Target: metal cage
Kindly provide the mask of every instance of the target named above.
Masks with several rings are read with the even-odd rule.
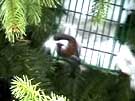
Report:
[[[93,24],[91,19],[93,15],[92,14],[92,5],[94,1],[92,0],[65,0],[63,4],[65,9],[66,13],[61,19],[60,17],[60,24],[61,26],[59,31],[64,31],[64,33],[69,34],[72,36],[74,36],[81,46],[81,50],[80,57],[82,59],[83,63],[85,63],[97,66],[97,67],[101,67],[115,70],[116,55],[118,54],[121,44],[116,40],[115,33],[116,33],[118,28],[120,28],[121,25],[125,24],[127,17],[131,12],[131,9],[133,9],[133,4],[132,0],[128,1],[130,0],[112,0],[109,2],[109,6],[108,10],[107,15],[104,22],[100,24]]]

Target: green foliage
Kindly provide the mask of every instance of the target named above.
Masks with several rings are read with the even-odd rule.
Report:
[[[7,40],[5,38],[5,34],[3,30],[1,28],[0,31],[0,51],[4,46],[5,48],[5,46],[7,42]]]
[[[78,66],[72,63],[67,62],[63,60],[58,60],[50,58],[52,57],[47,56],[40,51],[36,49],[31,48],[27,43],[22,43],[16,42],[16,43],[12,45],[8,45],[0,51],[0,75],[4,77],[9,77],[9,78],[15,75],[21,76],[24,75],[28,75],[29,78],[36,78],[33,80],[33,84],[37,84],[35,83],[40,82],[42,83],[38,86],[42,89],[46,89],[46,94],[49,95],[52,91],[56,94],[59,95],[63,95],[70,99],[72,101],[129,101],[130,95],[129,96],[130,91],[129,84],[129,80],[128,76],[118,73],[113,72],[113,73],[106,71],[101,71],[101,69],[94,68],[90,66],[86,65],[81,65],[84,69],[86,71],[81,71],[78,67]]]
[[[31,24],[38,25],[40,23],[41,11],[42,6],[41,5],[41,0],[23,0],[23,4],[25,9],[24,13],[25,15],[25,19],[26,19],[28,24],[33,25]]]
[[[125,24],[120,24],[117,28],[117,30],[115,34],[117,35],[115,35],[117,40],[120,40],[118,41],[122,44],[128,43],[131,47],[131,48],[135,49],[135,23],[134,19],[135,15],[135,12],[132,12],[129,16],[128,14],[127,20],[126,18]]]
[[[110,0],[94,0],[93,9],[92,7],[93,19],[92,20],[94,24],[97,23],[102,23],[100,22],[104,21],[105,17],[106,18],[108,10]]]
[[[43,6],[48,7],[56,7],[56,3],[59,4],[61,3],[57,1],[59,0],[3,0],[1,1],[1,5],[0,12],[1,10],[0,17],[2,21],[3,26],[6,31],[5,34],[6,32],[6,38],[7,38],[9,42],[13,43],[16,41],[14,40],[24,39],[22,38],[26,35],[25,33],[25,29],[26,25],[30,24],[31,26],[31,24],[38,25],[40,23],[41,19],[42,8]]]
[[[86,65],[81,65],[84,69],[86,71],[79,71],[81,70],[75,72],[75,77],[70,75],[70,71],[67,70],[74,67],[70,65],[74,65],[73,64],[69,64],[65,62],[59,62],[61,63],[57,66],[61,67],[61,69],[56,72],[54,73],[56,73],[52,80],[53,83],[56,90],[56,93],[58,93],[62,94],[66,96],[72,101],[129,101],[130,97],[130,87],[129,80],[128,76],[122,74],[115,71],[105,70],[99,69]],[[73,68],[75,68],[79,68],[77,66]]]
[[[12,92],[12,93],[15,97],[16,98],[20,100],[18,101],[68,101],[68,99],[66,99],[66,97],[56,95],[53,93],[52,92],[50,96],[46,95],[42,89],[38,88],[39,84],[40,83],[33,85],[32,83],[32,79],[30,80],[29,81],[28,77],[23,75],[23,79],[22,79],[17,76],[14,77],[14,79],[12,79],[11,84],[11,88],[10,88]]]
[[[51,72],[49,71],[53,71],[54,68],[52,66],[52,61],[50,57],[45,55],[42,51],[38,49],[34,49],[29,46],[26,42],[17,42],[14,44],[10,45],[10,44],[8,45],[0,51],[0,67],[1,71],[0,72],[0,76],[4,77],[8,77],[9,78],[15,75],[21,76],[22,75],[27,75],[31,78],[36,78],[34,79],[38,81],[36,82],[42,82],[41,86],[44,88],[47,88],[48,92],[49,91],[52,89],[50,85],[52,85],[48,77],[47,79],[47,74]]]
[[[27,30],[28,32],[26,33],[30,34],[29,33],[33,34],[31,36],[32,44],[34,47],[41,46],[43,43],[48,37],[48,36],[52,35],[56,33],[60,23],[59,24],[59,20],[64,13],[65,15],[65,13],[64,9],[61,5],[57,4],[57,8],[50,8],[42,7],[42,11],[41,22],[38,26],[28,26]]]
[[[59,1],[60,0],[41,0],[46,7],[57,7],[56,4],[62,5],[61,4]]]
[[[16,38],[17,39],[22,39],[25,34],[25,29],[26,21],[25,17],[23,4],[22,4],[20,0],[4,0],[1,8],[1,13],[2,23],[4,27],[6,30],[6,37],[10,42],[14,42]]]

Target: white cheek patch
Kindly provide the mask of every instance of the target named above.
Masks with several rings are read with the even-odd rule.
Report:
[[[131,52],[129,46],[125,45],[124,44],[121,48],[119,53],[118,54],[117,59],[117,63],[116,64],[118,68],[120,68],[121,71],[129,75],[134,74],[135,74],[135,58]]]
[[[62,40],[56,41],[52,38],[55,36],[52,36],[48,38],[48,40],[43,43],[43,47],[46,48],[50,49],[51,55],[53,55],[56,50],[57,45],[55,44],[59,43],[62,43],[63,44],[62,48],[65,49],[66,49],[67,45],[68,45],[68,41],[66,40]]]
[[[46,48],[50,49],[51,54],[53,54],[56,48],[56,44],[53,38],[53,36],[52,36],[48,38],[48,40],[43,43],[43,47]]]
[[[68,45],[68,41],[66,40],[58,40],[60,41],[55,41],[55,44],[60,43],[62,43],[63,44],[62,49],[66,49],[66,48]]]

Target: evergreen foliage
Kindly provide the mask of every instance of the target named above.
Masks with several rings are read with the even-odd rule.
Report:
[[[92,21],[95,23],[93,24],[98,23],[96,24],[103,22],[107,16],[109,4],[110,0],[94,0],[94,2],[92,6],[93,8],[92,9],[93,17]]]
[[[60,62],[59,66],[58,64],[57,64],[60,68],[60,66],[62,67],[59,72],[57,72],[52,81],[56,90],[56,93],[58,93],[62,94],[66,96],[72,101],[130,101],[131,98],[130,93],[130,88],[129,79],[127,75],[122,74],[119,72],[107,70],[101,69],[102,68],[98,69],[95,67],[87,65],[82,65],[85,69],[87,71],[80,71],[80,70],[75,72],[76,76],[71,76],[69,72],[67,72],[67,67],[70,68],[71,68],[70,64],[65,65],[67,66],[63,65],[67,63],[64,62]],[[74,67],[77,68],[79,67]]]
[[[7,38],[9,42],[13,43],[16,41],[14,40],[24,39],[22,38],[26,35],[25,32],[25,27],[30,24],[31,26],[31,24],[38,25],[40,22],[41,21],[42,9],[43,5],[45,7],[56,7],[56,4],[60,4],[61,3],[57,0],[3,0],[0,2],[1,4],[0,11],[0,13],[1,11],[0,16],[2,22],[4,30],[5,28],[6,38]]]
[[[43,7],[42,10],[41,23],[37,26],[28,26],[26,31],[28,36],[30,34],[31,34],[30,37],[32,41],[32,44],[34,47],[41,46],[43,43],[48,37],[49,36],[50,36],[56,33],[58,28],[59,28],[59,23],[60,25],[59,21],[62,15],[65,14],[66,14],[63,7],[61,5],[57,4],[57,8],[47,8]]]
[[[25,28],[26,22],[25,17],[23,4],[19,1],[21,0],[4,0],[1,8],[1,14],[0,14],[2,19],[2,23],[4,27],[6,30],[6,37],[10,42],[14,42],[16,37],[17,40],[18,39],[22,39],[23,37],[24,34],[25,36]]]
[[[38,81],[36,82],[43,82],[43,84],[42,86],[49,89],[50,83],[51,83],[47,77],[47,73],[50,71],[53,71],[54,68],[52,68],[52,62],[53,62],[49,56],[43,55],[45,54],[41,51],[40,50],[31,48],[28,44],[20,42],[16,42],[18,43],[16,43],[12,45],[8,44],[5,48],[0,51],[0,66],[1,70],[0,73],[1,77],[5,77],[10,78],[15,75],[21,76],[22,75],[27,75],[31,78],[36,78],[34,79]],[[51,87],[50,89],[52,89]]]
[[[135,14],[134,10],[131,14],[129,14],[125,22],[125,24],[122,24],[118,26],[116,33],[116,39],[119,40],[120,43],[123,44],[127,43],[133,47],[135,50],[135,21],[134,20]]]
[[[46,95],[43,90],[39,88],[39,83],[38,83],[34,85],[32,83],[32,79],[30,80],[29,81],[28,77],[23,75],[23,78],[21,78],[17,76],[14,77],[14,79],[12,79],[11,84],[11,88],[10,88],[12,92],[12,93],[15,97],[16,98],[20,100],[18,101],[68,101],[68,99],[66,99],[66,97],[56,95],[53,93],[50,94],[50,96]]]

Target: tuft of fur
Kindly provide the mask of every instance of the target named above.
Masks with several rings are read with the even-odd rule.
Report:
[[[57,56],[57,53],[55,52],[57,47],[57,43],[62,43],[63,44],[62,48],[66,48],[66,47],[68,43],[68,41],[66,40],[60,40],[56,42],[54,39],[54,35],[50,36],[43,44],[43,48],[44,48],[46,53],[48,54]]]
[[[120,51],[117,56],[116,65],[117,69],[118,68],[124,73],[128,75],[129,75],[130,79],[130,85],[132,90],[135,90],[135,58],[130,48],[130,45],[129,47],[126,43],[125,45],[122,45]]]

